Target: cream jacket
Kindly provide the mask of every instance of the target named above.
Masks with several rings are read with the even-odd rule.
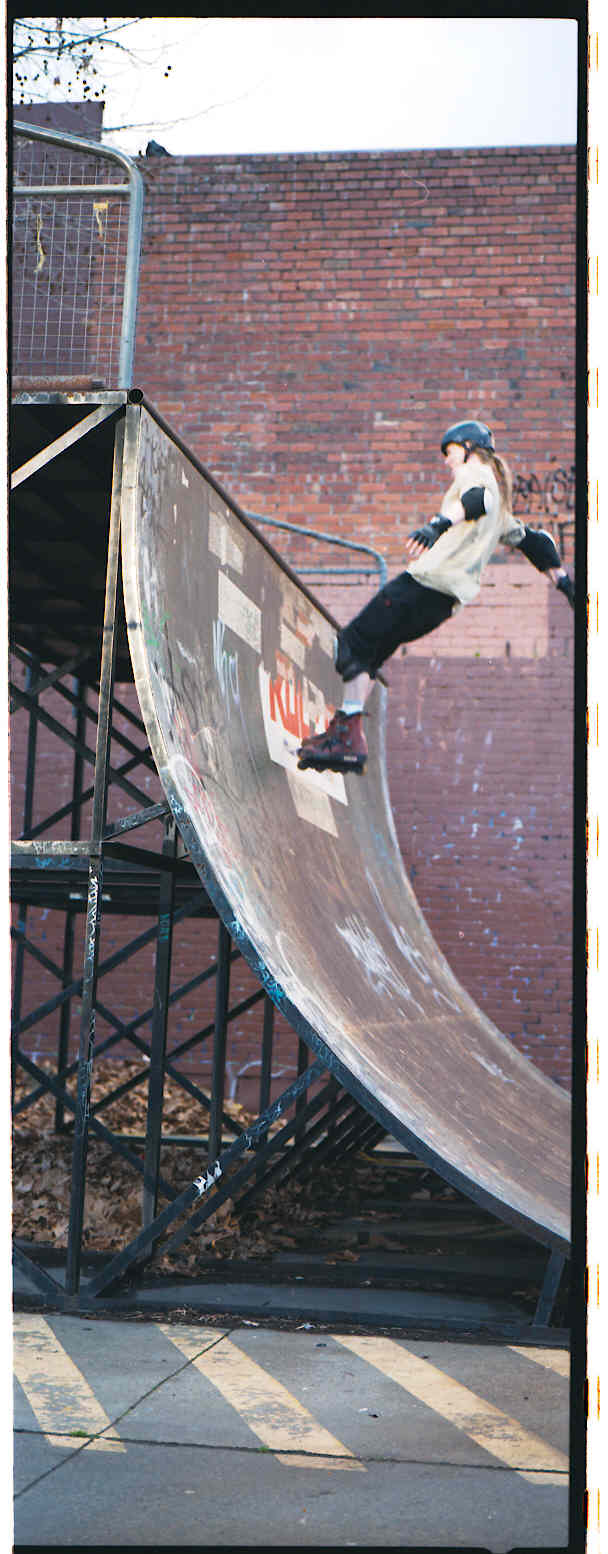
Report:
[[[464,465],[459,466],[454,480],[444,497],[439,510],[441,515],[452,520],[452,524],[426,552],[408,565],[406,570],[422,584],[455,597],[461,605],[471,602],[479,591],[483,571],[499,543],[518,546],[525,537],[525,527],[503,504],[494,472],[490,466],[471,455]],[[465,520],[461,497],[470,487],[485,487],[487,511],[477,520]]]

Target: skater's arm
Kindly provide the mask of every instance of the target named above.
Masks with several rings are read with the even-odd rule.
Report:
[[[518,547],[536,569],[549,577],[559,591],[564,593],[573,608],[575,603],[574,584],[562,562],[559,552],[550,534],[543,530],[535,530],[526,525],[524,529],[524,536]]]
[[[452,516],[448,516],[444,513],[437,515],[410,535],[406,544],[407,551],[417,557],[433,546],[443,533],[457,523],[467,521],[476,521],[487,512],[491,498],[484,486],[471,486],[459,495],[453,488],[441,506],[450,506]]]

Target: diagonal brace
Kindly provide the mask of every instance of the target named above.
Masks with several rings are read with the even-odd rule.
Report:
[[[63,453],[95,428],[100,423],[124,413],[124,407],[113,405],[111,407],[101,406],[40,451],[11,474],[11,490],[15,489],[22,483]]]
[[[208,1187],[201,1180],[192,1183],[166,1208],[121,1252],[111,1259],[104,1269],[87,1284],[83,1293],[88,1297],[96,1295],[120,1278],[132,1264],[142,1256],[181,1215],[197,1203]],[[253,1124],[231,1145],[226,1149],[216,1164],[216,1174],[208,1173],[212,1185],[224,1173],[227,1167],[266,1133],[270,1124],[295,1101],[296,1097],[325,1071],[325,1064],[320,1060],[316,1060],[307,1071],[296,1079],[268,1109],[266,1113]]]

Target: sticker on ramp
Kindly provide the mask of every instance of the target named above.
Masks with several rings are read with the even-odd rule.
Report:
[[[256,651],[261,653],[261,612],[258,606],[221,571],[218,572],[218,613],[220,620]]]
[[[209,516],[209,549],[219,560],[222,566],[229,566],[241,575],[244,567],[243,551],[234,538],[226,521],[216,510],[210,507]]]
[[[318,785],[315,790],[311,781],[302,782],[303,773],[287,769],[287,780],[298,816],[329,834],[337,837],[338,831],[329,795]]]

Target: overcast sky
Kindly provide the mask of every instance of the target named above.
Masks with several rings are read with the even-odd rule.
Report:
[[[106,63],[106,138],[132,155],[142,150],[152,136],[174,154],[285,152],[487,145],[564,144],[576,142],[577,24],[567,19],[336,18],[141,18],[119,36],[137,50],[139,62]],[[127,122],[139,127],[127,130],[114,128]]]

